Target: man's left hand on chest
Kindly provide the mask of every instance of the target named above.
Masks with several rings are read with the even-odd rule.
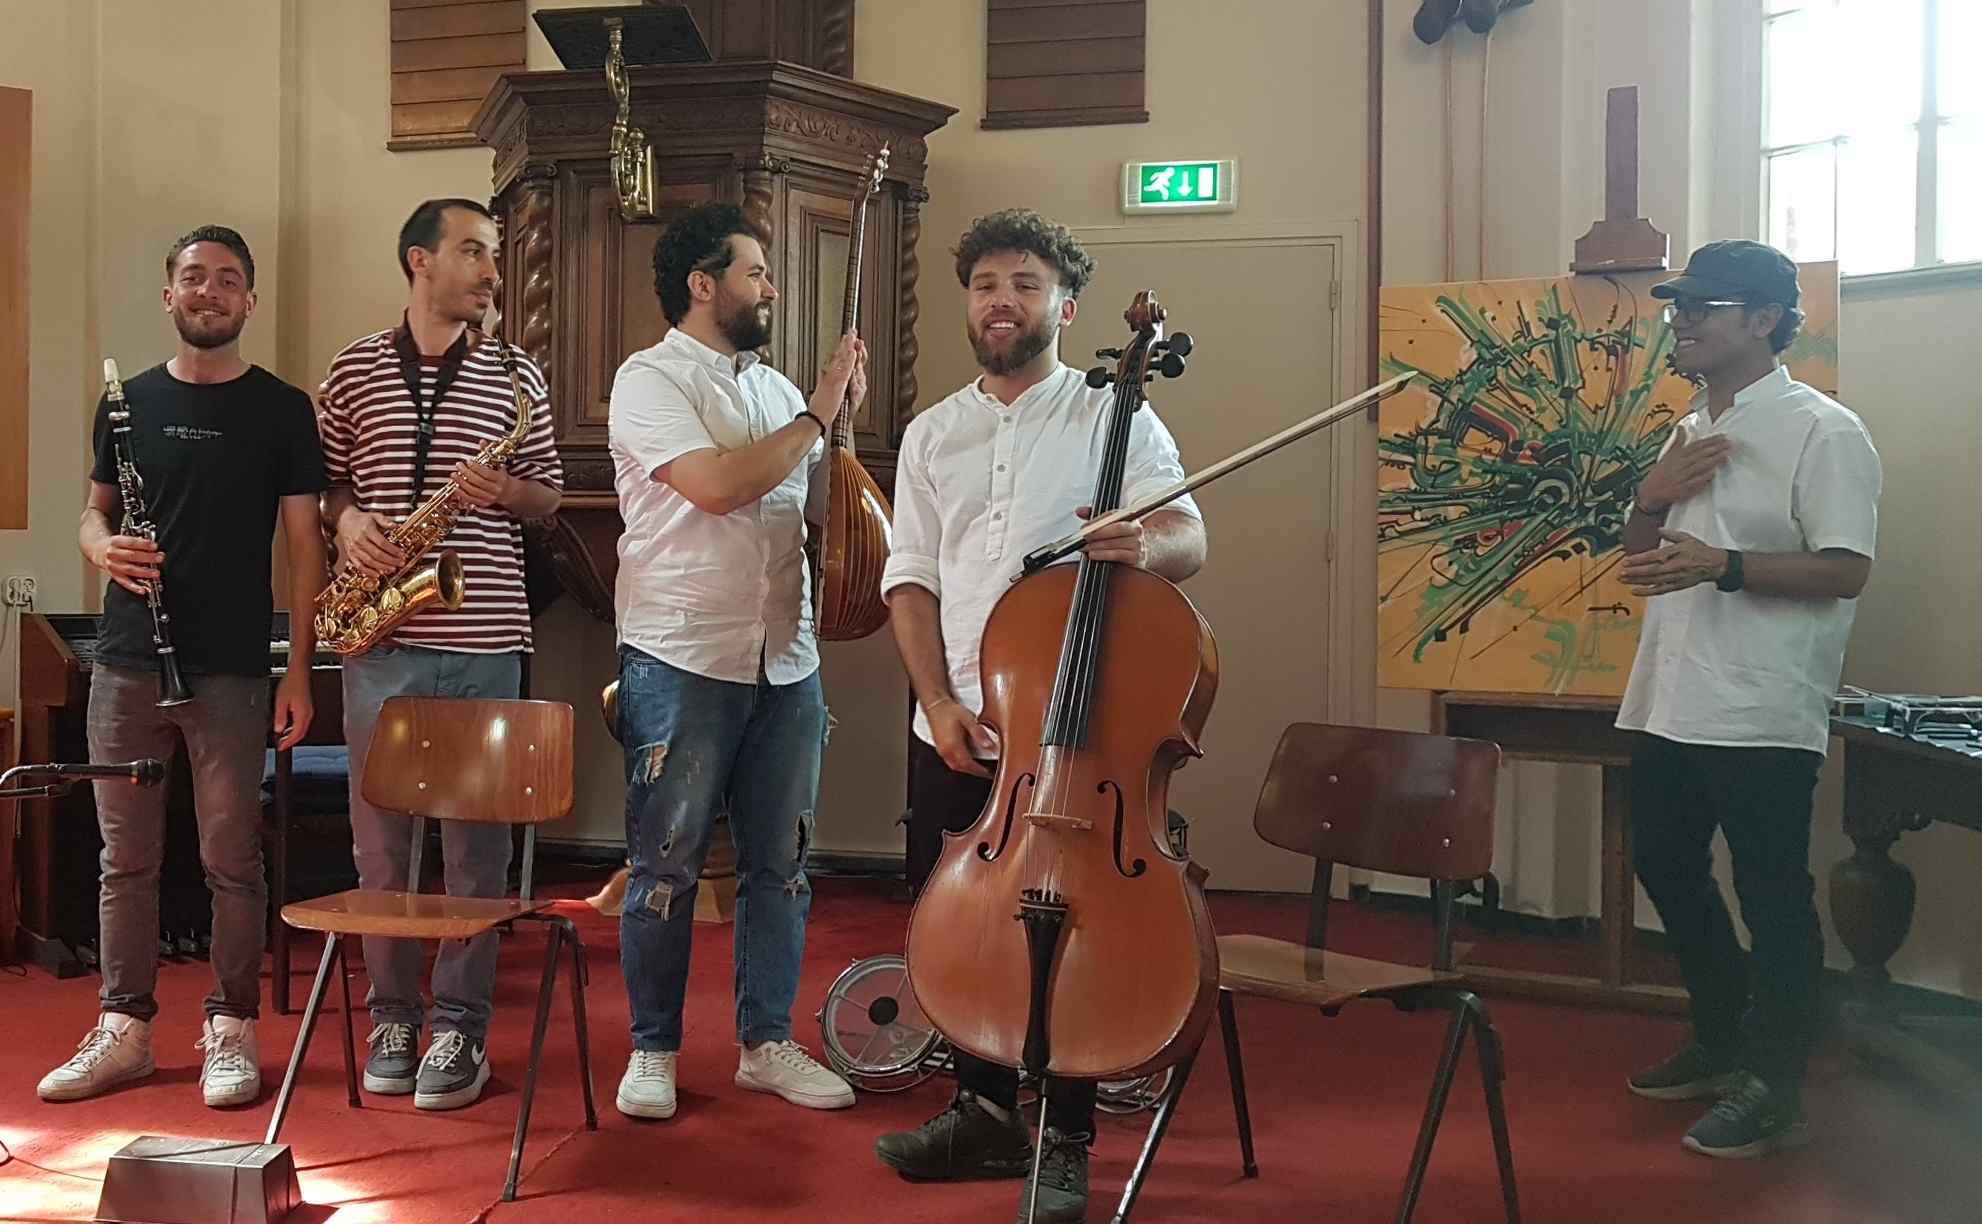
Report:
[[[507,504],[514,478],[504,471],[471,462],[461,462],[455,469],[453,476],[462,499],[479,510],[502,504]]]
[[[1656,549],[1626,557],[1621,570],[1622,581],[1633,594],[1646,597],[1685,590],[1704,582],[1717,582],[1726,572],[1729,561],[1726,550],[1715,548],[1684,532],[1664,528],[1659,534],[1667,543]]]

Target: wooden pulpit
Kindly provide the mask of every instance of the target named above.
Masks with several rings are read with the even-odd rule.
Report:
[[[626,89],[629,115],[622,116],[606,71],[583,69],[506,74],[492,87],[471,126],[494,151],[494,208],[504,229],[502,333],[533,356],[548,377],[567,489],[558,521],[531,529],[533,608],[562,590],[595,616],[611,621],[619,519],[607,446],[608,401],[614,374],[628,354],[658,342],[667,329],[653,286],[652,247],[668,220],[683,208],[712,200],[739,203],[766,246],[779,291],[766,359],[808,393],[837,339],[853,208],[868,156],[885,144],[891,149],[884,188],[869,206],[859,328],[874,358],[870,392],[853,421],[858,453],[884,489],[891,489],[897,448],[916,401],[918,244],[928,136],[956,110],[783,60],[625,65],[613,83]],[[650,217],[622,206],[613,153],[629,130],[651,144],[654,170]]]

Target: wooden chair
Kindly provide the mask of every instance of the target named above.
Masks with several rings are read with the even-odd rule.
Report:
[[[583,945],[572,922],[531,896],[537,825],[568,815],[573,803],[573,710],[565,703],[537,701],[398,697],[389,698],[381,709],[365,764],[361,793],[376,807],[414,816],[408,891],[355,889],[282,907],[285,924],[325,934],[324,949],[265,1141],[275,1144],[335,965],[343,997],[348,1105],[361,1108],[345,947],[348,938],[374,935],[432,940],[466,939],[491,931],[509,932],[523,919],[546,924],[548,936],[529,1064],[524,1082],[503,1200],[513,1202],[561,954],[568,945],[572,963],[571,997],[587,1129],[596,1130],[584,996],[587,972]],[[426,822],[428,818],[525,826],[520,897],[492,899],[423,894],[417,891]]]
[[[1326,1017],[1357,998],[1387,999],[1403,1012],[1435,1007],[1453,1013],[1396,1218],[1408,1222],[1418,1200],[1433,1144],[1468,1031],[1476,1036],[1507,1221],[1518,1224],[1517,1192],[1502,1097],[1504,1070],[1502,1046],[1483,1003],[1452,970],[1452,910],[1455,883],[1486,876],[1492,858],[1495,778],[1501,750],[1493,743],[1411,732],[1298,723],[1286,729],[1271,762],[1255,813],[1255,829],[1266,842],[1316,859],[1305,941],[1296,943],[1255,935],[1220,936],[1219,1019],[1225,1045],[1245,1176],[1258,1176],[1232,994],[1241,993],[1318,1007]],[[1370,960],[1324,949],[1330,889],[1335,864],[1430,879],[1436,917],[1435,948],[1430,968]]]

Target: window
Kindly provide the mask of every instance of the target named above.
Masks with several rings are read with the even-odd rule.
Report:
[[[1837,259],[1846,276],[1885,272],[1982,259],[1982,220],[1975,203],[1982,198],[1982,76],[1962,54],[1982,45],[1982,3],[1977,0],[1765,0],[1762,191],[1767,238],[1800,261]]]

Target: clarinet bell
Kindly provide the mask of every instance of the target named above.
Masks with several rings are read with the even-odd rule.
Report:
[[[166,708],[187,703],[193,700],[193,695],[181,671],[175,654],[164,654],[161,658],[161,666],[159,674],[159,696],[155,704],[157,708]]]

